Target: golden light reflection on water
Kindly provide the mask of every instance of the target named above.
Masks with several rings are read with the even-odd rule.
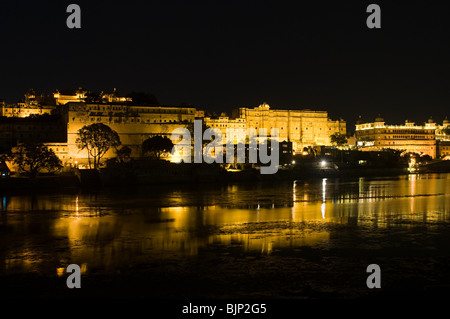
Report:
[[[63,277],[67,276],[67,267],[68,265],[64,266],[66,267],[57,267],[56,270],[56,275],[59,277]],[[80,274],[84,274],[87,273],[87,263],[82,263],[80,266]]]
[[[278,250],[304,246],[325,245],[330,241],[332,230],[320,226],[328,223],[339,224],[353,223],[379,227],[413,227],[414,223],[433,223],[450,220],[450,174],[436,176],[422,175],[409,175],[394,179],[374,179],[360,178],[355,181],[342,181],[326,179],[316,182],[297,181],[271,187],[233,185],[218,189],[169,191],[165,193],[150,192],[140,197],[136,195],[130,196],[87,194],[40,196],[35,197],[13,196],[3,200],[1,226],[9,232],[0,233],[7,240],[3,242],[1,260],[2,271],[43,271],[49,267],[59,276],[63,275],[64,267],[70,263],[84,265],[81,272],[96,271],[115,271],[116,268],[157,258],[178,258],[200,254],[202,250],[219,247],[234,247],[245,253],[270,254]]]

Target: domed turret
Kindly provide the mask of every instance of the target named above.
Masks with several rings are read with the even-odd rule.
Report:
[[[375,119],[375,122],[384,122],[384,118],[379,114],[378,115]]]
[[[260,105],[258,106],[261,108],[265,108],[269,109],[271,107],[265,102],[264,102]]]

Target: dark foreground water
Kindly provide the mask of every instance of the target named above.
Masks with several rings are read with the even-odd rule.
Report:
[[[200,185],[113,189],[96,192],[64,191],[56,194],[0,195],[0,286],[2,297],[63,297],[192,298],[247,298],[264,299],[319,298],[450,298],[450,174],[428,174],[380,178],[298,180],[271,184]],[[81,267],[82,288],[69,290],[66,285],[68,264],[77,264]],[[378,264],[381,270],[381,288],[368,289],[366,282],[369,273],[365,270],[369,264]]]

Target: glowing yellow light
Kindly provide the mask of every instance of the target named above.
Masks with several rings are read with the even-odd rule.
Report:
[[[63,276],[65,272],[65,268],[63,267],[58,267],[56,270],[56,271],[58,277],[62,277]]]

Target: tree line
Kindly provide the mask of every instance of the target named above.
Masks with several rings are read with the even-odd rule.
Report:
[[[118,133],[105,124],[99,123],[83,126],[78,132],[76,141],[77,147],[81,150],[86,150],[88,158],[88,164],[90,169],[99,169],[101,164],[101,160],[110,149],[114,150],[116,154],[116,159],[119,163],[123,163],[127,161],[131,158],[131,147],[122,145]],[[0,146],[0,160],[5,161],[10,161],[17,165],[19,171],[31,177],[35,177],[40,173],[44,171],[52,173],[59,171],[63,168],[62,162],[52,149],[43,143],[33,142],[22,143],[12,151],[12,147],[3,145]],[[163,154],[171,151],[173,147],[173,142],[168,137],[156,136],[147,138],[142,144],[142,155],[151,157],[159,160]]]

